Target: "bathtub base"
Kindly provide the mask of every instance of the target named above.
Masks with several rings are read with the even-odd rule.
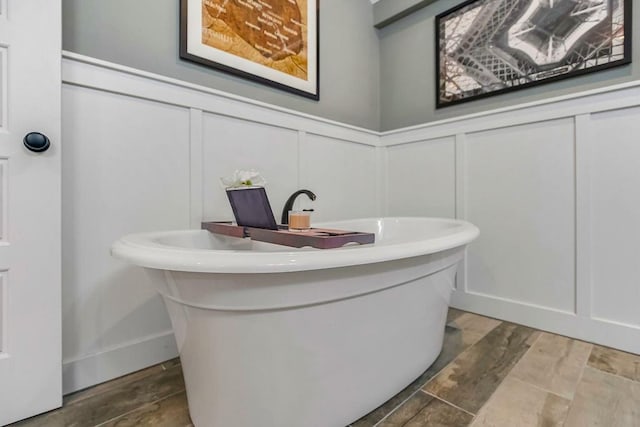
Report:
[[[402,390],[430,366],[441,351],[448,306],[458,261],[462,258],[464,249],[458,248],[440,253],[372,265],[317,271],[260,275],[219,275],[148,270],[165,301],[172,320],[183,368],[191,417],[196,427],[301,427],[343,427],[363,416]]]

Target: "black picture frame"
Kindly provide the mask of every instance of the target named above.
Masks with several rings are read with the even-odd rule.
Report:
[[[233,0],[226,2],[219,0],[180,0],[180,58],[189,61],[314,100],[319,100],[319,23],[319,0],[294,0],[298,3],[297,13],[291,12],[292,4],[287,0],[264,0],[260,2],[248,2],[244,0]],[[209,11],[214,7],[225,11],[212,18]],[[255,7],[267,4],[272,6],[272,10],[257,11]],[[307,7],[302,10],[300,4]],[[278,15],[274,10],[283,13]]]
[[[602,9],[586,8],[587,2],[557,1],[555,5],[531,0],[469,0],[436,16],[435,21],[436,73],[436,108],[441,108],[624,65],[631,63],[632,37],[632,0],[604,0]]]

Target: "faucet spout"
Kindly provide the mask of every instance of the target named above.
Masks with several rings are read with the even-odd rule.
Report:
[[[309,190],[302,189],[293,193],[287,200],[284,206],[281,219],[281,224],[285,225],[288,224],[288,213],[293,207],[294,202],[299,195],[304,194],[308,196],[311,201],[316,200],[316,195]]]

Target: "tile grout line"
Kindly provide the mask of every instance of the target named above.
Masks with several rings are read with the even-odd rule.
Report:
[[[633,380],[624,376],[605,371],[600,369],[596,367],[591,366],[587,363],[585,367],[585,368],[589,368],[596,371],[604,374],[610,376],[623,380],[626,382],[630,382],[637,385],[640,385],[640,381]]]
[[[69,394],[66,396],[70,396],[74,394],[84,393],[87,394],[70,402],[64,403],[62,407],[61,407],[56,410],[63,410],[63,409],[77,404],[86,400],[95,398],[117,387],[140,381],[146,379],[151,376],[160,374],[181,365],[180,362],[172,366],[165,366],[176,358],[173,358],[168,360],[124,375],[86,388]],[[140,374],[144,371],[150,371],[155,368],[159,368],[163,372],[149,372],[139,378],[132,380],[126,378],[128,377]],[[90,390],[108,385],[109,384],[113,384],[103,390],[94,394],[88,393]],[[120,384],[112,385],[117,382]]]
[[[393,413],[405,403],[419,392],[421,391],[427,393],[422,389],[443,371],[459,357],[468,350],[474,346],[479,342],[487,335],[492,331],[503,323],[503,321],[499,321],[500,323],[490,330],[484,335],[475,342],[461,352],[438,371],[434,375],[415,391],[390,411],[381,419],[376,423],[375,423],[373,427],[377,427],[378,426]],[[453,320],[444,326],[447,326],[456,320]],[[462,332],[464,331],[460,328],[454,327]],[[469,312],[464,311],[463,314],[467,313]]]
[[[586,358],[577,381],[573,396],[569,403],[565,416],[562,422],[562,426],[565,425],[570,412],[573,406],[575,397],[579,386],[583,379],[585,370],[589,366],[588,362],[595,348],[595,344],[591,344],[591,350]]]
[[[431,395],[424,390],[424,387],[428,384],[442,372],[459,358],[463,354],[468,351],[476,345],[492,331],[505,322],[498,319],[494,319],[500,322],[493,328],[488,331],[472,344],[461,352],[438,371],[421,386],[409,396],[385,415],[381,420],[374,424],[374,427],[378,426],[401,406],[414,396],[421,391],[424,393]],[[465,331],[459,327],[450,326],[455,328],[463,332]],[[457,318],[448,323],[444,326],[448,326],[455,321]],[[464,311],[459,317],[469,312]],[[458,408],[467,413],[472,414],[465,410]],[[478,314],[470,313],[479,316]],[[441,401],[443,399],[437,398]]]
[[[479,409],[478,407],[478,414],[494,397],[496,392],[515,368],[538,341],[542,335],[543,331],[531,328],[534,332],[540,332],[540,333],[530,346],[525,353],[522,354],[518,360],[514,365],[509,371],[489,397]],[[428,392],[422,389],[423,392],[436,398],[471,415],[475,418],[477,416],[472,413],[448,401],[443,398],[436,395]],[[500,321],[500,323],[493,328],[486,334],[475,343],[473,344],[459,355],[460,356],[464,353],[469,350],[484,338],[484,337],[504,323],[504,321]],[[436,377],[434,376],[432,379]]]
[[[182,389],[164,397],[151,402],[148,402],[131,410],[117,416],[111,418],[93,426],[94,427],[98,427],[103,426],[108,423],[117,420],[133,413],[139,410],[155,404],[159,402],[163,401],[178,394],[182,393],[186,391],[186,389]]]
[[[506,379],[511,376],[513,372],[517,367],[521,363],[522,363],[527,354],[531,351],[541,338],[545,332],[536,329],[535,331],[539,332],[538,336],[534,340],[529,347],[521,356],[516,362],[503,379],[498,386],[487,400],[481,407],[478,412],[493,399],[494,396],[499,387],[503,384]]]
[[[538,342],[541,338],[545,332],[536,329],[536,331],[540,332],[533,342],[527,350],[518,360],[514,365],[507,375],[508,376],[517,368],[519,364],[523,363],[522,361],[524,360],[528,353],[532,351],[534,347]]]
[[[545,388],[536,384],[523,380],[512,374],[515,369],[521,364],[529,352],[533,351],[534,346],[540,341],[543,335],[548,333],[544,331],[539,331],[540,333],[531,345],[529,349],[524,353],[513,367],[506,376],[501,383],[508,378],[515,380],[521,383],[535,388],[541,391],[552,394],[558,397],[568,400],[572,403],[573,397],[567,397],[553,391]],[[584,368],[589,358],[588,355],[578,377],[576,384],[576,388],[581,379]],[[592,350],[588,352],[590,356]],[[575,388],[573,393],[575,395]],[[489,401],[485,402],[488,403]]]
[[[404,427],[408,425],[411,421],[415,419],[422,410],[428,406],[430,402],[420,408],[415,414],[403,423],[400,427]]]
[[[531,351],[535,344],[541,339],[543,332],[544,331],[536,330],[534,331],[540,332],[531,344],[529,348],[525,351],[514,365],[509,371],[484,403],[477,411],[477,414],[474,415],[474,418],[481,412],[483,408],[489,404],[495,397],[497,391],[500,387],[513,371],[517,365],[521,362],[529,351]],[[464,411],[470,414],[472,412]],[[442,399],[441,400],[446,402],[446,400]]]
[[[59,410],[72,406],[85,401],[86,400],[95,398],[119,386],[127,385],[131,382],[135,382],[146,379],[147,377],[158,374],[160,372],[150,372],[134,380],[128,379],[125,380],[126,377],[135,375],[145,370],[150,370],[158,365],[153,366],[149,367],[111,380],[96,384],[96,385],[82,389],[72,393],[69,393],[68,396],[72,396],[74,394],[84,393],[85,395],[75,399],[65,405],[63,400],[63,406]],[[95,394],[90,393],[91,389],[102,387],[105,389]],[[122,380],[120,384],[114,385],[110,384],[117,381]]]
[[[498,390],[504,383],[508,378],[510,378],[513,371],[516,367],[522,360],[525,356],[533,347],[538,341],[542,335],[541,332],[534,341],[529,348],[519,359],[516,363],[502,380],[484,403],[478,410],[476,415],[480,413],[484,407],[489,405],[495,398],[495,396]],[[512,379],[525,383],[514,377]]]
[[[429,405],[430,402],[423,406],[411,417],[400,426],[400,427],[404,427],[414,419],[415,419],[418,414],[425,408]],[[418,389],[417,391],[412,394],[412,397],[419,393],[422,390]]]
[[[578,386],[581,382],[583,378],[585,370],[588,365],[588,362],[595,348],[595,345],[591,344],[591,349],[589,352],[581,369],[580,374],[578,377],[578,380],[576,384],[576,390],[574,390],[574,396],[575,398],[575,393],[577,390]],[[573,398],[572,397],[571,402],[573,402]]]
[[[509,375],[508,373],[505,377],[491,394],[487,400],[483,403],[479,409],[478,407],[477,413],[478,414],[474,415],[474,419],[482,412],[483,408],[491,403],[491,401],[495,399],[496,392],[497,392]]]
[[[376,423],[375,423],[373,427],[377,427],[378,426],[405,403],[414,396],[420,391],[421,391],[421,388],[418,388],[417,390],[412,393],[405,399],[390,411],[382,418]]]
[[[529,349],[519,360],[509,373],[505,379],[509,377],[512,379],[524,384],[531,386],[541,391],[552,394],[567,400],[571,403],[573,400],[578,385],[582,379],[585,367],[589,366],[588,363],[590,356],[595,346],[593,343],[587,342],[556,334],[549,333],[544,331],[539,331],[541,332]],[[567,397],[544,387],[525,380],[511,374],[533,348],[541,338],[543,334],[549,334],[562,337],[574,341],[588,344],[591,348],[580,369],[580,374],[579,374],[571,397]]]
[[[514,376],[512,379],[516,380],[524,384],[526,384],[540,390],[568,400],[570,404],[573,400],[574,396],[575,398],[576,391],[584,373],[584,369],[589,365],[589,358],[594,348],[594,344],[585,342],[587,344],[591,346],[591,348],[580,369],[580,374],[579,374],[575,384],[575,388],[573,389],[573,393],[571,393],[571,397],[567,397],[546,388]],[[541,333],[536,342],[542,337]],[[573,340],[572,338],[566,337],[567,338]],[[573,341],[579,341],[578,339]],[[533,348],[533,344],[531,347]],[[517,362],[520,363],[520,361]]]
[[[534,340],[530,345],[528,349],[522,354],[516,362],[511,368],[493,391],[489,397],[484,403],[478,410],[478,413],[495,398],[496,393],[503,384],[507,378],[511,377],[513,372],[516,368],[522,362],[525,357],[533,348],[538,342],[541,338],[545,332],[534,328],[530,328],[534,330],[534,333],[539,332],[538,336]],[[517,379],[514,375],[512,379]]]
[[[505,322],[500,320],[499,319],[499,323],[493,328],[488,331],[483,335],[475,342],[461,352],[447,364],[435,374],[424,384],[420,387],[420,391],[428,384],[433,380],[446,368],[451,364],[457,360],[460,356],[468,351],[478,344],[483,339],[491,332],[500,326]],[[463,333],[463,329],[457,328],[460,329]],[[475,314],[474,312],[470,314]],[[493,320],[498,320],[497,318]]]
[[[590,368],[606,374],[608,374],[631,382],[640,384],[640,380],[634,380],[624,376],[605,371],[597,367],[589,365],[588,361],[590,360],[591,356],[597,345],[598,344],[590,343],[592,346],[592,348],[586,363],[583,369],[582,373],[584,373],[584,368],[589,367]],[[604,348],[632,355],[637,357],[638,355],[620,350],[610,347],[604,347]],[[602,347],[604,346],[599,346]]]
[[[540,386],[521,379],[514,376],[508,375],[505,379],[509,379],[531,387],[538,390],[561,398],[567,400],[570,402],[574,401],[572,397],[570,398],[557,393]],[[578,384],[580,380],[576,384],[576,389]],[[574,393],[575,395],[575,390]]]
[[[475,418],[476,414],[471,413],[471,412],[452,403],[434,394],[432,394],[423,390],[419,390],[426,394],[446,404],[464,412],[470,415]]]

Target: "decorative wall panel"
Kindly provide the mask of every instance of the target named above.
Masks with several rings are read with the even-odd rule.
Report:
[[[482,235],[468,250],[468,291],[500,297],[570,312],[574,311],[575,288],[574,177],[574,141],[572,121],[567,119],[498,129],[467,135],[466,154],[466,218],[480,228]]]
[[[233,173],[234,169],[257,168],[266,178],[268,192],[277,221],[287,197],[302,186],[308,186],[319,194],[318,216],[327,219],[378,214],[376,201],[377,133],[286,110],[175,80],[75,55],[79,60],[63,60],[63,132],[65,136],[63,183],[63,315],[64,393],[81,389],[177,356],[177,349],[165,307],[140,268],[127,265],[109,256],[109,246],[119,237],[127,233],[159,230],[199,228],[202,219],[232,219],[232,214],[219,178]],[[345,210],[333,208],[332,202],[351,199]],[[303,141],[307,132],[314,135],[309,143]],[[323,156],[323,143],[327,146],[328,159]],[[333,175],[341,177],[339,182],[333,182]],[[344,186],[342,181],[354,181]]]
[[[592,303],[592,316],[610,321],[619,322],[640,327],[640,311],[638,307],[640,300],[640,252],[637,247],[640,237],[640,163],[640,145],[637,140],[640,133],[640,107],[625,109],[592,115],[592,127],[593,149],[591,161],[592,214],[591,241]]]
[[[154,229],[197,227],[201,219],[226,219],[230,212],[217,178],[240,167],[257,167],[267,176],[269,193],[276,218],[287,195],[306,186],[318,194],[313,221],[380,215],[386,207],[390,214],[456,216],[478,223],[482,234],[470,247],[467,270],[453,296],[452,306],[639,353],[640,341],[633,278],[637,276],[631,243],[638,231],[632,224],[638,212],[635,195],[639,182],[632,160],[640,156],[632,142],[639,121],[640,82],[381,134],[287,111],[159,76],[85,58],[69,59],[67,54],[63,67],[64,193],[64,255],[65,392],[81,388],[151,365],[158,357],[174,357],[177,353],[164,308],[144,277],[108,255],[112,241],[124,233]],[[592,306],[574,315],[577,295],[590,296],[593,287]],[[422,194],[415,199],[415,186],[422,187]],[[616,246],[627,233],[631,237]],[[419,180],[407,188],[406,181]]]
[[[64,137],[63,164],[63,355],[64,364],[79,367],[76,372],[65,371],[65,392],[81,388],[122,373],[117,371],[140,360],[138,355],[130,354],[128,362],[120,363],[102,359],[106,353],[165,334],[171,327],[163,302],[148,281],[143,270],[123,263],[110,256],[109,249],[112,243],[124,234],[156,230],[184,229],[189,227],[189,110],[172,105],[65,84],[62,95],[64,116],[62,129]],[[175,344],[146,354],[148,361],[157,363],[175,355]]]
[[[7,286],[6,281],[7,277],[5,272],[0,272],[0,358],[6,351],[6,344],[5,340],[7,327],[6,322],[7,298],[6,294],[7,292],[6,288]]]
[[[640,133],[640,83],[634,82],[610,87],[383,133],[380,142],[387,147],[389,199],[408,206],[411,199],[395,177],[404,175],[403,165],[422,165],[426,169],[434,167],[433,153],[420,155],[418,147],[426,140],[455,138],[455,152],[436,156],[444,164],[455,162],[455,210],[457,217],[469,220],[480,227],[480,237],[468,247],[468,257],[461,267],[452,301],[454,307],[633,352],[640,354],[640,315],[637,310],[639,265],[635,243],[640,237],[640,228],[634,225],[640,213],[640,198],[635,196],[640,185],[640,175],[635,161],[640,155],[634,136]],[[417,154],[418,160],[408,157],[398,162],[393,151],[398,148]]]
[[[313,203],[315,211],[312,217],[312,221],[373,217],[378,213],[376,180],[377,172],[377,160],[375,147],[317,135],[306,134],[301,142],[300,161],[300,180],[301,186],[309,189],[317,195],[317,200]]]
[[[398,145],[388,147],[388,190],[387,194],[388,206],[388,214],[392,216],[429,216],[455,218],[455,138],[448,137],[409,144]]]
[[[7,48],[0,46],[0,129],[6,128],[7,124],[8,106],[8,93],[7,89],[8,81],[8,72],[7,74],[8,66],[8,59]],[[0,17],[0,22],[2,21],[2,17]]]
[[[7,222],[8,218],[8,175],[9,159],[0,158],[0,242],[6,242],[8,238],[7,234],[8,226]]]
[[[266,189],[277,223],[283,206],[288,196],[298,189],[298,132],[290,129],[262,124],[246,120],[236,119],[209,113],[204,113],[203,118],[203,184],[204,218],[208,220],[232,220],[233,216],[226,194],[220,182],[220,177],[232,175],[235,169],[257,169],[267,181]]]

